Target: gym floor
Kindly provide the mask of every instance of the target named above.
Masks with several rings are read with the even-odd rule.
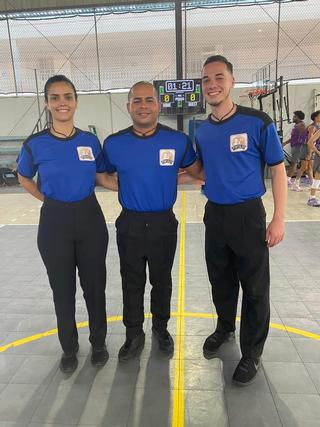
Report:
[[[226,427],[254,427],[261,426],[316,427],[320,424],[320,209],[307,207],[308,191],[299,193],[289,192],[286,220],[286,236],[284,241],[270,251],[271,275],[271,326],[263,357],[263,364],[254,384],[241,388],[233,385],[231,379],[233,371],[240,358],[238,340],[224,344],[214,360],[206,360],[201,352],[205,337],[214,331],[216,319],[204,259],[204,227],[202,221],[205,198],[196,187],[186,186],[179,191],[175,211],[180,223],[180,233],[173,273],[172,317],[168,326],[175,340],[175,352],[171,359],[162,355],[152,338],[149,311],[150,285],[145,288],[145,318],[146,345],[139,358],[125,364],[118,364],[117,353],[125,338],[125,330],[121,321],[122,307],[121,284],[115,234],[114,221],[120,211],[116,193],[98,190],[97,195],[106,217],[110,234],[110,241],[107,258],[108,277],[107,288],[108,337],[107,342],[110,359],[102,369],[95,369],[90,362],[90,345],[88,341],[87,314],[80,287],[77,294],[77,319],[80,336],[79,366],[72,375],[62,374],[58,368],[61,351],[56,332],[56,325],[51,293],[45,270],[36,246],[36,239],[40,202],[25,193],[19,188],[0,188],[0,238],[1,246],[0,271],[0,427],[95,426],[120,427]],[[272,213],[272,196],[269,188],[264,199],[269,221]]]

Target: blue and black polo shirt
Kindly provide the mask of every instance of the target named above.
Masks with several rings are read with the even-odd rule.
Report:
[[[126,209],[139,212],[157,212],[171,209],[176,201],[177,191],[177,176],[179,168],[185,168],[192,165],[197,158],[190,139],[184,133],[172,129],[164,125],[158,124],[155,132],[149,136],[139,136],[134,133],[132,126],[106,138],[103,149],[108,173],[117,172],[119,183],[119,202]]]
[[[268,115],[260,111],[238,105],[235,114],[221,122],[215,122],[209,117],[196,131],[196,141],[200,159],[203,164],[206,182],[204,188],[205,194],[210,201],[220,204],[234,204],[243,202],[247,200],[261,197],[265,193],[264,174],[265,164],[272,166],[282,163],[284,159],[283,151],[274,123]]]
[[[77,129],[75,134],[68,138],[62,138],[52,135],[50,131],[46,129],[27,138],[23,145],[19,156],[18,167],[19,174],[28,178],[33,178],[38,171],[38,180],[39,190],[44,196],[54,200],[70,202],[81,200],[89,196],[94,192],[96,173],[100,173],[105,172],[105,166],[101,146],[97,137],[91,133]]]

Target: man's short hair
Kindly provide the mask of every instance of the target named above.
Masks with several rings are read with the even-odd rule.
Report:
[[[203,68],[207,65],[211,63],[218,62],[223,62],[226,66],[229,72],[233,75],[233,67],[232,63],[227,60],[227,58],[221,55],[214,55],[207,58],[203,65]]]
[[[303,120],[305,117],[304,111],[303,113],[301,110],[297,110],[296,112],[295,110],[293,114],[299,118],[301,120]]]
[[[133,84],[128,93],[128,101],[129,103],[132,96],[132,93],[135,88],[139,86],[148,86],[153,88],[156,94],[158,100],[158,98],[159,98],[157,89],[155,87],[153,84],[147,81],[140,81]]]
[[[320,114],[320,110],[318,110],[314,112],[311,114],[311,120],[314,121],[316,117]]]

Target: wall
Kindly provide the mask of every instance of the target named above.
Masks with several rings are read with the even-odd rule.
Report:
[[[131,121],[126,109],[127,93],[122,93],[110,94],[79,94],[78,101],[78,106],[75,118],[75,123],[77,127],[84,129],[88,129],[88,125],[95,125],[98,136],[101,141],[110,134],[131,125]],[[13,136],[28,136],[34,127],[38,119],[38,109],[37,98],[33,96],[25,97],[0,97],[0,137]],[[161,117],[161,122],[175,128],[176,126],[176,118]],[[41,109],[44,108],[44,103],[41,99]]]
[[[76,115],[75,122],[77,126],[83,129],[88,129],[88,125],[96,125],[98,136],[101,141],[108,135],[130,125],[131,123],[126,109],[127,93],[114,93],[112,94],[80,94],[79,97],[78,109]],[[11,136],[25,136],[29,135],[35,125],[38,118],[38,111],[37,100],[34,96],[26,97],[0,97],[0,137]],[[289,85],[290,118],[294,110],[303,110],[306,114],[306,124],[310,122],[310,115],[314,110],[314,90],[320,91],[320,85],[313,84],[307,85]],[[233,94],[236,103],[244,105],[251,106],[251,103],[247,96],[248,89],[235,88]],[[176,118],[160,117],[161,122],[175,128],[176,126]],[[271,96],[264,99],[264,105],[266,112],[272,116]],[[291,124],[284,123],[284,136],[286,137],[290,134]],[[188,131],[188,121],[191,117],[185,119],[185,131]],[[253,107],[258,108],[258,104],[256,100]],[[41,101],[41,108],[43,108],[43,101]],[[196,118],[205,118],[205,115]]]

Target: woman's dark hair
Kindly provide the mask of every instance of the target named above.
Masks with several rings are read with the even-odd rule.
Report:
[[[55,75],[51,77],[50,77],[45,84],[44,89],[44,94],[46,102],[48,102],[48,91],[50,86],[55,83],[59,82],[63,82],[69,84],[72,88],[75,95],[75,99],[77,100],[77,93],[74,85],[66,76],[62,75]]]

